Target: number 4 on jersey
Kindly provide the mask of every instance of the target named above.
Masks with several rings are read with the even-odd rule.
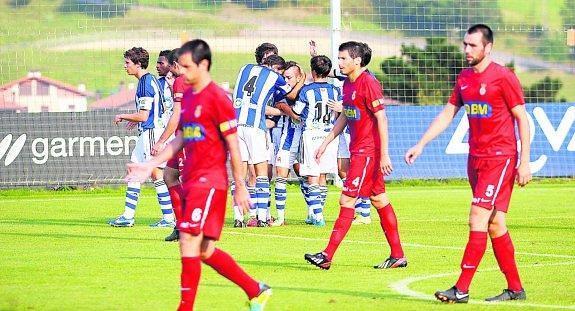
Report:
[[[247,96],[251,97],[253,93],[255,90],[255,85],[257,78],[257,76],[252,76],[244,86],[243,89]]]

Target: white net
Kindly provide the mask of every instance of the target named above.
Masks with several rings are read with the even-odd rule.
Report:
[[[46,0],[12,0],[0,2],[0,109],[3,113],[78,112],[100,109],[131,109],[135,80],[123,71],[123,51],[139,45],[151,53],[149,69],[154,74],[155,61],[160,50],[172,49],[191,38],[204,38],[214,50],[213,78],[218,82],[233,89],[237,72],[242,65],[254,62],[254,48],[263,41],[275,43],[284,59],[297,61],[309,68],[308,40],[316,40],[320,54],[331,56],[332,34],[330,19],[332,4],[325,0],[192,1]],[[574,176],[575,128],[573,124],[575,93],[575,5],[573,0],[444,0],[438,1],[416,0],[342,0],[341,5],[341,41],[353,40],[367,42],[375,53],[369,68],[382,82],[389,104],[403,106],[389,109],[395,119],[391,119],[394,162],[401,162],[401,155],[426,127],[437,109],[430,106],[446,103],[458,71],[465,65],[461,51],[461,40],[467,27],[475,23],[487,23],[495,32],[494,60],[514,68],[523,85],[534,129],[534,160],[546,155],[548,160],[539,172],[541,176]],[[445,154],[449,145],[463,158],[466,150],[454,138],[458,123],[454,124],[427,159],[429,166],[420,170],[421,174],[413,176],[398,170],[396,178],[429,177],[435,178],[463,176],[464,172],[454,170]],[[10,147],[23,129],[5,127],[0,135],[4,165]],[[85,123],[86,131],[103,131],[101,121],[93,120]],[[18,116],[1,118],[17,123]],[[65,126],[59,130],[54,123],[54,130],[66,133]]]

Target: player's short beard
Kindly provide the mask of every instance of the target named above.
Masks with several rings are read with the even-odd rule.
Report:
[[[485,54],[482,54],[481,57],[475,58],[474,58],[470,61],[468,61],[469,66],[474,66],[480,63],[484,60],[485,56]]]

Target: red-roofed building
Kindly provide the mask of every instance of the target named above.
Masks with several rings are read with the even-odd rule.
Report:
[[[118,92],[114,93],[109,96],[96,101],[89,105],[90,110],[107,109],[135,110],[135,98],[136,90],[134,84],[130,83],[127,87],[125,86],[121,86]]]
[[[52,79],[42,76],[40,72],[30,72],[27,76],[4,85],[0,86],[0,110],[13,110],[19,112],[27,112],[31,113],[40,112],[79,112],[87,110],[87,104],[88,98],[93,94],[86,92],[84,84],[77,87]]]

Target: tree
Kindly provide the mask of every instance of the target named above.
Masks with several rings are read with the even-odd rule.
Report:
[[[385,60],[379,65],[383,74],[376,75],[384,84],[384,91],[386,95],[394,99],[405,102],[427,104],[437,104],[446,102],[460,70],[466,66],[463,55],[459,47],[447,43],[447,38],[427,38],[425,48],[420,48],[414,45],[401,45],[402,58],[393,57]]]
[[[560,12],[563,22],[564,29],[570,29],[575,28],[575,0],[565,0],[562,8]]]
[[[459,47],[448,43],[446,38],[426,38],[426,47],[422,48],[412,45],[402,45],[401,50],[402,57],[393,57],[385,59],[380,65],[381,73],[376,73],[376,77],[384,84],[384,95],[402,102],[421,104],[443,104],[448,100],[458,75],[462,69],[468,66]],[[530,103],[557,102],[557,95],[563,84],[560,79],[547,76],[530,86],[524,86],[525,101]],[[514,61],[505,65],[514,71],[515,67]]]
[[[557,95],[563,84],[558,78],[552,78],[546,75],[544,78],[536,82],[532,85],[528,87],[524,87],[524,95],[526,103],[552,103],[557,101]]]

